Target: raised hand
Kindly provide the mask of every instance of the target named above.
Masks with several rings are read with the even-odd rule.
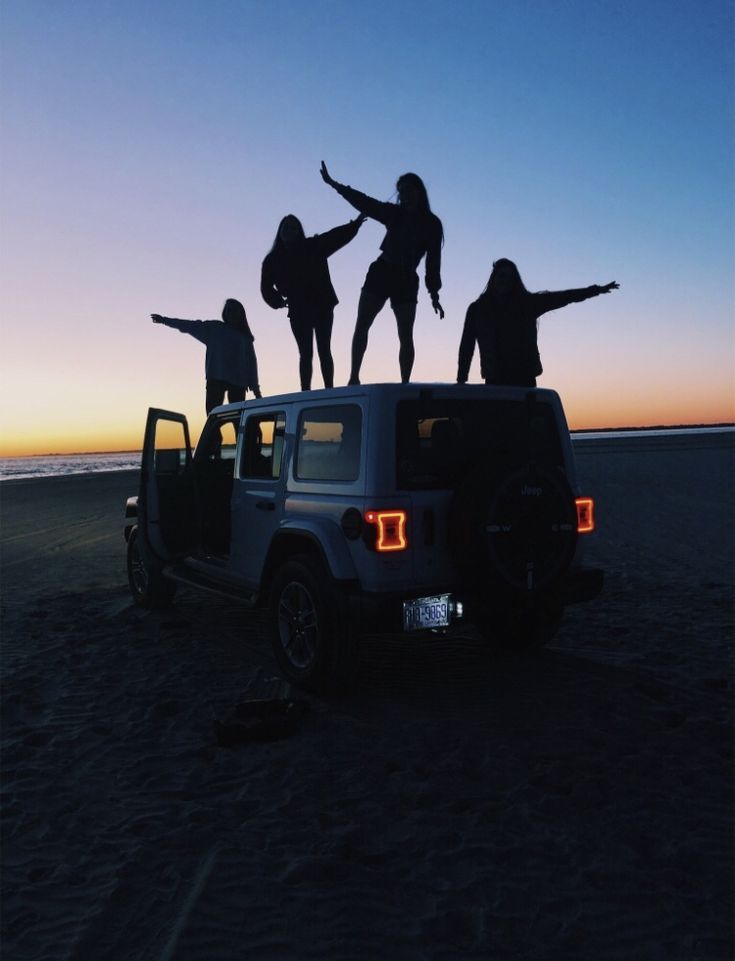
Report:
[[[334,187],[336,182],[330,175],[323,160],[320,167],[320,173],[324,182],[328,184],[329,186]]]
[[[161,315],[157,314],[150,314],[151,318],[153,322],[159,324],[163,322],[163,318]]]
[[[619,283],[615,282],[611,282],[605,285],[597,285],[599,294],[603,294],[608,293],[615,289],[619,289]]]

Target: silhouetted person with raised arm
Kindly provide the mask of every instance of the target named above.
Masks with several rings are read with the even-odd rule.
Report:
[[[289,320],[299,351],[299,366],[301,390],[311,389],[314,338],[316,342],[324,385],[327,389],[333,386],[334,366],[331,351],[331,337],[334,309],[338,301],[329,273],[328,258],[354,238],[365,218],[361,216],[348,223],[323,233],[307,237],[298,218],[290,214],[281,219],[273,246],[263,261],[261,275],[261,292],[265,301],[274,309],[288,307]]]
[[[476,343],[479,347],[482,376],[487,384],[535,387],[537,378],[543,371],[537,341],[538,318],[547,312],[609,292],[620,287],[617,282],[561,291],[528,292],[514,263],[504,257],[495,262],[487,285],[481,295],[468,308],[459,349],[457,383],[466,383]]]
[[[254,337],[249,327],[244,306],[237,300],[227,299],[222,311],[222,320],[189,320],[165,317],[158,314],[150,314],[154,323],[166,325],[192,336],[206,345],[205,367],[206,387],[206,413],[223,403],[226,392],[230,403],[244,400],[247,389],[251,389],[256,397],[260,397],[257,362],[253,344]]]
[[[323,180],[362,213],[382,223],[387,229],[380,248],[381,254],[370,266],[361,293],[352,345],[352,363],[349,384],[358,384],[361,365],[367,346],[369,328],[389,298],[396,320],[400,344],[399,360],[401,379],[404,383],[409,381],[414,361],[413,327],[415,319],[419,282],[417,271],[419,262],[425,256],[425,281],[435,312],[444,318],[444,312],[439,301],[441,252],[443,237],[442,223],[431,210],[426,189],[420,177],[413,173],[403,174],[397,182],[398,203],[382,202],[334,180],[322,161],[320,172]]]

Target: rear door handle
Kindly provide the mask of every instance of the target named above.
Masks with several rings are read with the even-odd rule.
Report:
[[[260,510],[275,511],[275,505],[274,501],[265,500],[256,502],[256,508]]]

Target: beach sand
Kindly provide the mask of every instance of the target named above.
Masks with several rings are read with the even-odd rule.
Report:
[[[213,720],[247,697],[278,689],[262,616],[224,599],[181,590],[171,610],[147,613],[132,607],[127,591],[122,523],[125,497],[137,491],[135,472],[2,483],[2,956],[10,961],[200,961],[282,959],[564,959],[586,961],[731,961],[733,888],[732,760],[733,522],[733,450],[730,442],[688,437],[655,444],[633,438],[579,444],[578,469],[583,492],[596,496],[599,530],[587,543],[587,560],[607,570],[606,590],[596,603],[571,607],[553,647],[533,657],[488,657],[478,639],[368,639],[363,647],[361,683],[352,698],[335,704],[314,699],[299,732],[288,740],[220,748],[213,737]]]

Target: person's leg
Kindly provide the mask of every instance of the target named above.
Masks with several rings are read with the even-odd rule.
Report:
[[[401,375],[401,381],[405,383],[409,382],[414,362],[415,354],[413,339],[413,329],[417,304],[413,302],[392,305],[396,319],[400,344],[399,357],[399,363]]]
[[[299,368],[301,390],[305,391],[311,389],[311,384],[313,361],[313,327],[310,319],[298,315],[289,317],[292,331],[296,340],[300,355]]]
[[[361,365],[367,346],[369,330],[377,315],[383,307],[387,298],[363,286],[360,297],[355,330],[353,335],[351,357],[351,370],[349,384],[360,384],[359,376]]]
[[[228,383],[227,388],[228,403],[234,403],[245,400],[246,388]]]
[[[314,329],[321,370],[325,388],[331,388],[334,384],[334,365],[331,353],[331,337],[333,322],[333,310],[328,310],[314,319]]]
[[[224,382],[215,379],[211,379],[206,381],[206,397],[205,401],[206,409],[208,415],[213,408],[222,404],[224,400],[226,386]]]

